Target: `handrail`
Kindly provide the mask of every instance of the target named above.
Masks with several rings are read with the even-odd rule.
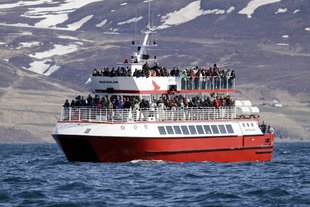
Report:
[[[101,109],[90,107],[85,107],[81,108],[75,107],[63,107],[61,111],[61,116],[60,121],[79,122],[85,121],[94,122],[133,122],[156,121],[166,121],[199,120],[219,120],[232,119],[236,118],[236,112],[235,107],[223,107],[219,108],[211,107],[200,108],[196,107],[182,108],[162,109],[160,108],[136,109]]]

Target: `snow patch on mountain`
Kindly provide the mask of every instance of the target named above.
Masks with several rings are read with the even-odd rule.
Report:
[[[55,44],[53,49],[47,50],[49,51],[38,52],[34,54],[30,54],[29,56],[33,58],[40,59],[42,59],[54,56],[55,55],[63,55],[68,54],[74,52],[78,50],[78,46],[75,44],[63,45]]]
[[[280,8],[274,13],[277,14],[281,13],[285,13],[289,10],[286,8]]]
[[[67,30],[74,30],[80,28],[79,24],[68,28],[60,28],[56,25],[63,23],[69,19],[68,14],[69,14],[91,3],[103,1],[104,0],[82,0],[84,1],[76,0],[66,0],[62,3],[56,6],[54,4],[59,3],[52,0],[35,0],[31,1],[20,1],[16,3],[12,4],[4,4],[0,5],[0,9],[21,7],[22,6],[35,6],[49,3],[51,5],[40,7],[29,8],[28,11],[20,16],[35,19],[41,19],[33,26],[26,24],[15,23],[11,24],[3,24],[9,26],[19,26],[28,27],[43,28],[47,28]]]
[[[229,14],[236,9],[235,8],[234,6],[230,7],[226,12],[228,14]]]
[[[164,23],[156,28],[158,29],[163,29],[168,28],[174,25],[179,25],[190,21],[195,19],[203,14],[203,11],[200,6],[201,2],[200,0],[196,1],[195,1],[189,4],[183,8],[177,11],[172,12],[165,15],[161,17],[161,22],[163,22]]]
[[[7,4],[0,4],[0,9],[10,9],[18,7],[22,7],[31,6],[40,5],[46,3],[53,3],[53,0],[34,0],[30,1],[20,1],[15,3]]]
[[[239,14],[243,14],[247,15],[248,18],[252,18],[252,14],[254,14],[255,10],[260,7],[268,4],[276,3],[282,1],[280,0],[253,0],[249,2],[247,6],[238,12]]]
[[[289,46],[289,44],[285,43],[278,43],[275,45],[282,46]]]
[[[96,23],[96,27],[99,27],[97,28],[104,26],[107,22],[109,20],[105,19],[103,21],[97,24]]]
[[[55,72],[56,71],[61,67],[53,64],[52,66],[53,62],[51,59],[47,59],[45,60],[39,61],[35,61],[29,64],[31,66],[27,68],[23,68],[29,70],[38,74],[39,74],[43,75],[48,76]]]
[[[171,12],[167,14],[162,16],[161,19],[162,25],[161,25],[155,28],[158,29],[165,29],[170,27],[173,26],[179,25],[193,20],[200,16],[210,14],[223,14],[227,13],[228,14],[235,10],[234,6],[231,7],[226,10],[222,9],[215,9],[203,10],[201,7],[201,0],[197,0],[197,1],[192,2],[183,8],[177,11]]]
[[[120,22],[116,24],[118,25],[122,25],[126,24],[133,23],[137,22],[143,19],[143,18],[141,15],[140,17],[132,18],[126,21]]]
[[[32,42],[21,42],[19,43],[20,47],[19,45],[16,49],[27,48],[38,46],[41,44],[40,42],[36,41]]]
[[[68,23],[67,28],[72,31],[76,31],[77,30],[81,27],[87,22],[91,19],[92,19],[94,15],[89,15],[83,18],[78,21],[71,24],[69,24]]]

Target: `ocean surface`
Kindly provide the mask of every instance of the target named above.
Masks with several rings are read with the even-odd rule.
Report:
[[[310,142],[297,142],[295,143],[277,143],[272,162],[260,163],[179,163],[147,161],[134,161],[126,163],[69,163],[56,144],[0,144],[0,206],[111,206],[231,206],[306,206],[310,206]]]

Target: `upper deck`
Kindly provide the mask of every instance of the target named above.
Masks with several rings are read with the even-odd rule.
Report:
[[[103,76],[92,76],[92,87],[94,93],[131,94],[164,94],[179,93],[220,92],[230,92],[234,91],[235,87],[235,79],[229,76],[212,76],[190,77],[177,77],[173,76],[161,77],[131,77],[117,76],[113,77]]]

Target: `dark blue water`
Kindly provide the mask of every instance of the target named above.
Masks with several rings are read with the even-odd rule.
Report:
[[[0,145],[0,206],[239,206],[310,206],[310,143],[277,143],[275,150],[273,161],[265,163],[186,163],[152,162],[140,161],[125,163],[69,163],[55,144],[4,144]]]

